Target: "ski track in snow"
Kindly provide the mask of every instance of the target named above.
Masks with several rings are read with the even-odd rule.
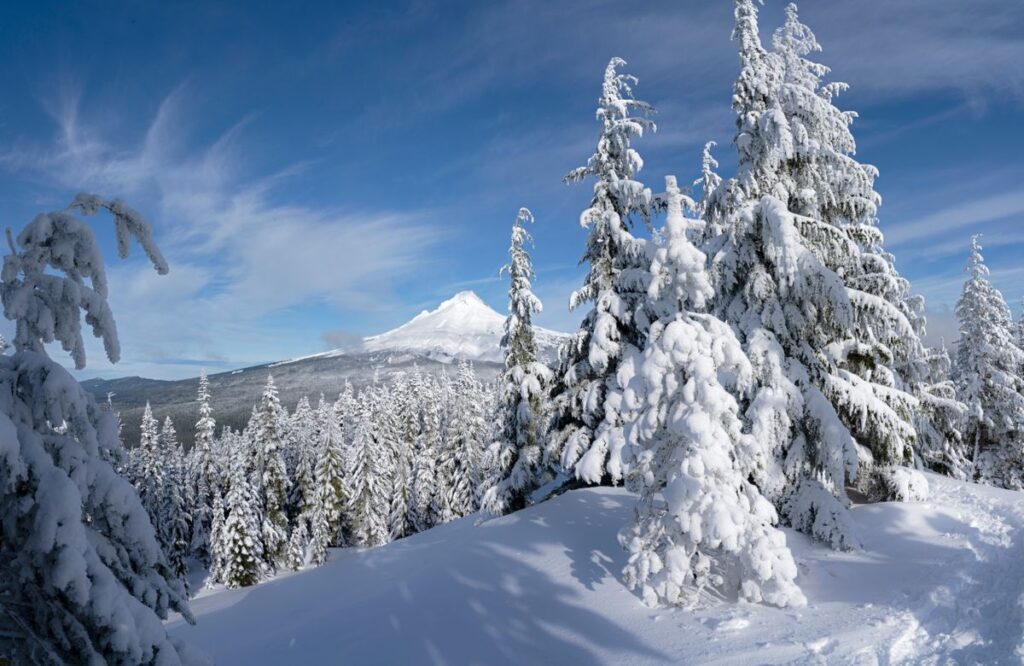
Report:
[[[246,590],[204,592],[192,605],[200,623],[193,628],[171,619],[172,634],[191,641],[221,665],[273,663],[600,664],[1015,664],[1024,660],[1024,535],[1024,495],[928,475],[933,499],[917,504],[886,503],[858,506],[852,512],[865,548],[858,552],[834,552],[788,529],[786,534],[802,574],[798,580],[809,600],[807,608],[781,609],[711,598],[699,609],[648,609],[620,583],[626,556],[615,537],[632,513],[632,496],[620,489],[577,490],[513,515],[485,521],[473,516],[371,551],[339,550],[326,566],[283,576]]]

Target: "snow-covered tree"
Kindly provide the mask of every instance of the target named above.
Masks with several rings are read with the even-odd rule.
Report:
[[[971,464],[962,434],[963,420],[966,414],[966,406],[958,399],[955,385],[951,378],[951,362],[947,349],[943,348],[927,348],[922,358],[927,374],[921,379],[922,389],[916,393],[919,401],[919,409],[915,415],[915,426],[918,436],[917,450],[925,467],[942,474],[960,479],[971,477]]]
[[[438,517],[442,523],[469,515],[477,510],[477,493],[480,480],[481,459],[484,453],[487,428],[484,420],[485,408],[483,391],[470,365],[463,361],[459,365],[456,381],[449,387],[444,439],[439,451],[435,474],[437,481],[435,492],[435,502],[440,509]]]
[[[347,475],[349,484],[348,513],[355,545],[366,547],[382,545],[388,541],[387,519],[389,512],[389,496],[387,489],[389,463],[386,459],[388,452],[380,444],[373,420],[369,397],[364,396],[357,417],[351,453],[351,467]]]
[[[533,241],[525,225],[533,222],[533,215],[527,208],[521,208],[512,229],[509,263],[501,270],[508,273],[510,280],[508,314],[501,343],[505,356],[505,368],[501,401],[499,408],[500,428],[497,441],[492,444],[489,451],[495,468],[492,483],[483,496],[482,507],[496,516],[525,507],[527,496],[542,483],[541,448],[545,429],[545,398],[551,377],[549,368],[537,360],[537,349],[531,317],[543,309],[540,300],[533,294],[531,281],[535,276],[526,244]]]
[[[437,454],[441,431],[440,399],[436,382],[427,380],[414,373],[412,386],[417,395],[421,396],[420,418],[421,422],[413,456],[413,471],[412,475],[410,517],[415,531],[422,531],[430,528],[440,521],[436,501],[437,496],[444,493],[444,489],[438,487],[436,472]]]
[[[168,415],[164,422],[160,436],[161,458],[164,468],[163,480],[159,490],[158,518],[155,524],[159,538],[172,571],[182,580],[187,579],[191,527],[190,526],[191,516],[187,505],[184,469],[184,454],[176,435],[172,420]]]
[[[315,449],[314,492],[306,509],[310,529],[309,560],[318,565],[325,561],[328,547],[340,544],[343,523],[348,498],[344,479],[345,465],[341,428],[333,407],[322,399],[317,410],[319,441]]]
[[[1011,314],[1002,295],[988,280],[989,271],[981,253],[981,246],[976,235],[971,238],[971,252],[966,270],[969,275],[955,309],[960,325],[960,338],[957,352],[956,367],[958,393],[968,409],[963,431],[966,443],[973,448],[975,477],[986,483],[1014,489],[1024,488],[1024,380],[1018,372],[1024,361],[1024,352],[1015,344]]]
[[[199,405],[199,418],[195,426],[195,439],[193,448],[189,457],[189,483],[193,504],[191,549],[204,565],[211,566],[210,544],[211,540],[213,501],[220,485],[220,472],[216,462],[214,448],[216,423],[212,412],[209,382],[205,369],[200,373],[197,401]]]
[[[649,223],[652,204],[652,192],[636,179],[644,162],[630,142],[656,126],[646,117],[653,111],[648,104],[634,98],[632,87],[637,79],[617,71],[626,62],[614,57],[606,68],[597,114],[601,127],[597,147],[587,164],[567,174],[566,181],[577,182],[593,176],[596,180],[591,205],[581,213],[580,224],[589,231],[582,262],[589,266],[583,286],[571,296],[570,307],[574,309],[589,302],[593,304],[575,335],[563,349],[553,392],[554,427],[544,457],[584,483],[618,482],[622,476],[621,452],[623,445],[622,429],[625,419],[620,412],[621,388],[615,378],[620,360],[630,349],[642,346],[646,328],[640,312],[645,299],[647,263],[643,241],[633,236],[630,229],[639,220]]]
[[[319,412],[315,413],[311,407],[308,398],[304,396],[298,402],[290,420],[289,435],[289,447],[293,463],[289,473],[292,482],[289,500],[289,513],[293,518],[293,522],[301,522],[303,517],[308,517],[316,492],[316,481],[315,468],[317,464],[317,456],[320,449],[322,419]],[[323,398],[321,394],[321,406],[323,406]]]
[[[248,447],[240,446],[245,442],[238,438],[230,460],[229,489],[225,502],[226,516],[217,536],[214,548],[215,558],[220,564],[220,581],[230,588],[250,586],[258,582],[270,564],[265,562],[259,511],[259,498],[252,485],[247,470]]]
[[[268,379],[255,418],[249,425],[255,449],[255,475],[256,491],[261,503],[261,530],[265,561],[272,566],[287,566],[288,521],[286,513],[290,484],[283,455],[286,438],[287,413],[281,405],[272,376],[268,374]]]
[[[166,469],[164,458],[164,451],[160,444],[159,423],[153,414],[151,406],[147,400],[141,419],[139,444],[133,451],[132,474],[133,480],[143,505],[155,527],[158,521],[160,509],[160,493],[163,486]]]
[[[713,293],[706,271],[706,256],[689,241],[683,206],[696,206],[679,192],[674,176],[666,178],[667,216],[662,243],[653,256],[649,293],[654,320],[644,350],[624,359],[619,373],[629,382],[625,400],[638,416],[626,428],[632,458],[626,484],[640,494],[634,521],[619,537],[631,554],[624,573],[628,586],[639,590],[646,603],[693,604],[704,587],[735,587],[743,599],[783,606],[806,603],[794,581],[798,572],[782,533],[773,526],[777,519],[775,508],[749,479],[756,469],[764,464],[764,452],[742,428],[740,408],[732,393],[748,391],[753,371],[729,325],[703,312]]]
[[[714,203],[727,231],[709,244],[717,295],[715,312],[736,329],[754,369],[754,387],[743,409],[756,442],[763,446],[764,466],[753,472],[760,490],[780,508],[787,523],[841,548],[858,543],[848,518],[846,484],[886,474],[893,465],[912,463],[916,435],[912,421],[916,402],[896,370],[905,342],[918,340],[902,308],[905,295],[889,257],[883,253],[874,215],[879,199],[872,189],[875,170],[852,159],[851,114],[837,110],[831,100],[844,86],[820,82],[827,70],[804,57],[819,48],[811,33],[796,20],[795,8],[787,9],[787,23],[776,35],[771,53],[760,44],[754,0],[736,0],[734,38],[739,42],[741,71],[734,88],[733,105],[737,115],[736,144],[739,154],[736,178],[725,184]]]
[[[215,488],[210,516],[211,520],[209,536],[209,574],[207,586],[212,587],[214,583],[224,579],[225,556],[221,547],[225,542],[223,538],[223,531],[226,517],[225,512],[224,499],[219,488]]]
[[[102,208],[113,215],[119,254],[125,257],[134,236],[161,275],[168,267],[153,242],[150,227],[142,216],[118,200],[108,201],[80,194],[69,209],[37,216],[15,239],[8,233],[9,254],[4,258],[0,287],[5,316],[17,323],[13,354],[0,356],[0,658],[16,664],[86,663],[177,664],[186,660],[185,651],[170,639],[161,621],[172,608],[192,620],[184,590],[168,567],[144,507],[132,485],[116,472],[110,461],[124,459],[116,417],[111,411],[100,408],[65,369],[49,358],[43,345],[58,341],[81,369],[86,362],[81,330],[81,312],[113,362],[119,359],[118,333],[107,301],[108,291],[103,259],[92,231],[73,211],[92,216]]]

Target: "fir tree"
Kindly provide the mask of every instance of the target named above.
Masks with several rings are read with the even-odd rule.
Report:
[[[440,399],[436,382],[419,379],[414,374],[414,388],[422,381],[421,387],[416,394],[422,396],[420,413],[421,423],[416,442],[413,462],[412,493],[410,512],[414,530],[418,532],[428,529],[439,522],[436,499],[439,490],[436,472],[437,453],[441,431]]]
[[[263,545],[259,514],[259,499],[249,480],[246,458],[248,454],[245,446],[238,446],[231,452],[229,486],[226,504],[226,515],[215,546],[215,553],[220,562],[220,579],[229,589],[253,585],[259,581],[267,567],[264,557],[265,549]]]
[[[495,477],[483,497],[482,507],[496,516],[523,508],[529,495],[542,482],[541,453],[540,448],[544,432],[544,399],[551,376],[550,370],[537,360],[537,350],[532,323],[532,315],[541,311],[542,304],[532,291],[531,279],[535,276],[525,244],[533,241],[524,224],[533,222],[533,216],[528,209],[522,207],[513,226],[510,250],[510,262],[501,270],[508,273],[510,281],[508,314],[501,343],[505,353],[505,368],[502,402],[499,408],[501,423],[498,440],[491,445],[490,453],[495,467]]]
[[[166,416],[160,436],[160,442],[162,453],[161,458],[164,469],[163,480],[158,492],[160,497],[158,509],[157,531],[169,565],[177,577],[183,581],[187,581],[190,534],[190,515],[187,508],[184,472],[184,455],[180,445],[171,419]]]
[[[320,439],[316,451],[315,483],[311,506],[308,507],[310,528],[309,560],[318,565],[325,561],[328,547],[340,544],[343,522],[348,499],[344,477],[344,456],[340,425],[333,408],[322,397],[317,412]]]
[[[571,172],[565,179],[572,183],[596,177],[591,205],[581,213],[580,224],[589,231],[583,259],[589,269],[583,286],[571,298],[570,307],[574,309],[588,302],[593,304],[574,337],[564,347],[554,389],[554,428],[544,457],[584,483],[617,482],[622,478],[622,425],[627,418],[620,413],[621,389],[616,379],[617,365],[630,348],[642,347],[645,328],[640,311],[644,298],[647,261],[643,243],[629,231],[638,218],[648,223],[652,205],[651,191],[635,178],[644,162],[631,146],[632,139],[656,127],[646,116],[653,112],[649,105],[634,98],[632,88],[637,79],[616,71],[626,62],[613,57],[606,70],[597,115],[602,126],[596,149],[586,165]]]
[[[735,577],[741,598],[783,606],[806,603],[794,581],[798,571],[781,532],[773,527],[778,514],[749,478],[762,461],[763,450],[742,429],[739,407],[731,392],[748,390],[752,370],[732,330],[717,318],[701,312],[714,293],[705,271],[705,256],[688,240],[682,196],[673,177],[667,179],[667,217],[663,242],[652,260],[649,293],[654,320],[644,351],[623,360],[621,375],[632,378],[624,399],[635,407],[639,417],[626,427],[634,456],[626,483],[640,495],[633,524],[619,537],[631,554],[624,573],[628,586],[639,588],[646,603],[693,604],[704,587],[723,587]]]
[[[841,548],[857,544],[848,515],[847,482],[869,482],[895,465],[912,463],[916,435],[912,421],[917,402],[896,370],[900,359],[912,353],[900,345],[918,339],[902,308],[905,292],[888,256],[883,253],[874,215],[879,198],[872,188],[875,170],[852,159],[851,114],[837,110],[831,101],[842,85],[820,83],[827,69],[804,58],[818,48],[812,34],[796,20],[795,8],[787,9],[787,23],[776,35],[774,52],[765,51],[758,37],[756,8],[751,0],[737,0],[734,37],[740,44],[741,72],[734,89],[739,159],[736,178],[725,185],[715,204],[727,232],[710,244],[718,297],[715,312],[737,330],[754,370],[754,388],[744,407],[755,439],[763,448],[764,466],[753,472],[761,491],[780,507],[787,523]]]
[[[966,270],[969,275],[955,309],[960,323],[960,339],[957,354],[957,384],[959,395],[968,408],[964,429],[964,439],[973,449],[974,471],[978,480],[1001,487],[1019,489],[1024,486],[1024,380],[1018,372],[1024,360],[1024,351],[1015,345],[1011,314],[1002,295],[990,282],[977,235],[971,238],[971,252]]]
[[[49,358],[44,344],[58,341],[80,370],[86,361],[81,329],[81,315],[102,341],[109,361],[117,362],[120,352],[116,326],[109,305],[105,266],[92,229],[74,213],[92,215],[102,209],[113,215],[119,255],[126,256],[134,237],[161,275],[168,270],[144,218],[119,200],[108,201],[80,194],[68,209],[37,216],[15,239],[8,233],[9,254],[4,258],[0,289],[5,316],[16,323],[13,354],[0,355],[0,655],[12,664],[90,663],[177,664],[187,659],[161,623],[171,609],[193,622],[183,588],[168,567],[151,524],[134,488],[112,466],[124,457],[115,414],[96,405],[69,372]]]
[[[285,427],[287,415],[280,403],[272,375],[269,375],[254,421],[249,424],[255,448],[255,455],[257,494],[260,499],[261,529],[264,558],[270,566],[287,566],[288,519],[286,514],[290,484],[282,452],[286,441]]]
[[[388,452],[380,445],[369,403],[370,398],[364,394],[356,421],[351,457],[351,468],[348,474],[350,488],[348,510],[355,546],[371,547],[385,544],[388,538],[387,521],[389,510],[386,473],[389,466],[385,460]]]
[[[208,566],[212,565],[210,549],[211,540],[213,499],[218,490],[220,473],[214,455],[214,446],[216,423],[212,412],[209,382],[205,369],[200,373],[197,401],[199,405],[199,418],[195,426],[195,441],[190,457],[190,482],[193,504],[191,548],[202,562]]]
[[[438,509],[437,516],[442,523],[469,515],[477,510],[477,487],[480,482],[480,463],[483,452],[486,426],[483,420],[484,408],[482,391],[470,366],[464,361],[459,364],[457,379],[448,392],[445,438],[439,453],[436,468],[438,486],[435,490],[435,503]]]

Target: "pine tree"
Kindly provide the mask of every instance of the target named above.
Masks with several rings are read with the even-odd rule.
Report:
[[[960,339],[957,354],[957,384],[959,395],[968,408],[964,431],[965,442],[973,448],[974,471],[977,479],[989,484],[1016,489],[1024,488],[1024,380],[1018,372],[1024,361],[1024,351],[1015,345],[1011,314],[1002,295],[988,280],[989,271],[983,260],[979,238],[976,234],[971,240],[971,252],[966,270],[969,275],[955,309],[960,323]]]
[[[351,465],[348,475],[350,489],[348,511],[355,545],[362,547],[373,547],[386,543],[388,538],[387,521],[389,509],[386,472],[389,466],[385,459],[388,453],[380,444],[369,402],[374,399],[364,394],[361,401],[352,444]]]
[[[134,237],[161,275],[167,272],[167,265],[153,242],[151,228],[144,218],[119,200],[108,201],[80,194],[69,209],[39,215],[14,238],[7,234],[11,252],[4,258],[0,289],[5,317],[16,322],[14,352],[0,357],[0,657],[12,664],[86,663],[179,664],[187,657],[169,637],[161,621],[171,609],[193,621],[182,585],[169,569],[143,505],[131,484],[117,473],[111,461],[124,461],[115,414],[99,407],[68,372],[48,357],[44,344],[58,341],[80,370],[86,361],[81,329],[82,312],[112,363],[120,359],[117,329],[109,306],[105,267],[93,231],[74,211],[90,216],[102,209],[113,215],[119,255],[126,256]]]
[[[971,464],[962,433],[963,420],[966,414],[966,406],[959,401],[954,383],[951,379],[951,362],[948,352],[943,348],[927,348],[922,360],[928,373],[921,379],[922,389],[917,393],[920,407],[915,416],[915,426],[918,436],[918,451],[923,465],[936,472],[959,479],[968,479],[971,475]]]
[[[264,549],[264,560],[272,567],[287,565],[288,521],[286,513],[290,484],[283,455],[286,438],[285,430],[287,415],[280,403],[273,377],[269,375],[254,421],[250,423],[255,451],[255,479],[257,495],[260,499],[261,528],[262,542]]]
[[[190,457],[190,485],[193,502],[193,512],[191,548],[201,562],[208,566],[212,566],[211,553],[212,515],[213,499],[218,490],[220,474],[214,455],[214,446],[216,423],[212,412],[209,382],[205,369],[200,373],[197,401],[199,405],[199,418],[195,426],[195,441]]]
[[[320,440],[316,449],[315,485],[311,504],[308,508],[310,528],[309,560],[318,566],[326,560],[327,548],[341,543],[341,536],[348,497],[344,479],[345,465],[341,428],[333,407],[321,398],[317,413]]]
[[[214,496],[210,514],[211,522],[209,536],[209,554],[210,562],[207,586],[212,587],[214,582],[224,580],[225,561],[224,552],[220,549],[224,543],[223,535],[225,520],[225,512],[224,499],[219,488],[214,490]]]
[[[438,487],[436,472],[437,453],[440,442],[441,428],[440,401],[437,383],[433,381],[426,381],[414,374],[414,389],[421,398],[420,418],[421,423],[415,445],[413,464],[412,493],[410,512],[414,530],[418,532],[428,529],[438,523],[440,519],[437,509],[436,498],[439,490],[443,495],[444,489]]]
[[[439,452],[435,473],[439,484],[435,491],[435,503],[438,507],[437,515],[441,522],[446,522],[469,515],[477,510],[477,488],[480,482],[480,466],[487,429],[483,419],[484,401],[480,385],[468,363],[462,361],[459,365],[457,378],[447,393],[445,437]]]
[[[133,472],[134,482],[143,505],[150,517],[155,527],[159,519],[160,490],[164,484],[164,476],[166,468],[159,440],[159,423],[154,416],[150,405],[147,400],[140,423],[140,437],[138,446],[133,452]]]
[[[312,410],[308,398],[304,396],[299,401],[292,416],[289,431],[289,446],[294,463],[290,476],[293,480],[289,500],[289,513],[294,522],[302,520],[303,515],[307,517],[315,501],[316,485],[315,469],[321,436],[322,419]],[[321,406],[324,398],[321,394]]]
[[[230,466],[229,489],[225,503],[226,515],[215,546],[215,552],[221,563],[220,580],[229,588],[250,586],[258,582],[269,565],[264,559],[265,548],[262,542],[262,532],[259,516],[259,499],[250,482],[247,472],[247,447],[237,446],[231,455]]]
[[[749,479],[757,467],[763,465],[763,452],[742,429],[739,407],[731,392],[748,390],[752,369],[731,329],[719,319],[701,312],[714,294],[706,273],[706,257],[689,241],[683,206],[696,207],[680,193],[674,177],[666,178],[667,216],[662,245],[657,249],[652,262],[649,295],[654,317],[644,351],[623,360],[621,375],[631,378],[625,399],[636,408],[639,417],[626,427],[634,456],[626,483],[640,495],[633,524],[619,536],[631,555],[623,574],[629,587],[640,590],[646,604],[668,603],[693,604],[704,587],[724,588],[733,579],[742,599],[782,606],[805,604],[805,599],[794,581],[798,571],[781,532],[774,528],[777,512]]]
[[[596,150],[586,165],[569,173],[565,180],[576,183],[592,176],[597,180],[590,206],[582,212],[579,223],[590,231],[582,261],[590,266],[583,287],[572,295],[570,308],[593,303],[578,332],[564,347],[553,393],[554,428],[544,457],[584,483],[618,482],[622,476],[623,423],[629,419],[620,413],[621,389],[616,379],[618,364],[629,349],[642,346],[645,328],[640,311],[644,298],[647,261],[643,242],[633,236],[630,230],[638,218],[649,224],[652,202],[651,191],[635,178],[644,163],[630,141],[656,126],[647,117],[653,110],[647,103],[634,99],[632,87],[637,80],[616,70],[626,62],[613,57],[606,70],[597,114],[602,126]]]
[[[171,419],[166,416],[160,436],[161,458],[164,469],[163,480],[159,490],[158,520],[155,525],[169,565],[176,576],[183,581],[187,581],[189,548],[191,530],[190,525],[191,516],[188,512],[183,464],[184,455],[180,445]]]
[[[543,305],[533,293],[531,281],[535,276],[525,244],[533,242],[524,224],[533,222],[533,215],[527,208],[521,208],[512,229],[510,261],[501,271],[508,273],[510,281],[508,314],[501,343],[505,353],[505,368],[502,400],[499,410],[501,425],[498,440],[491,445],[489,453],[494,462],[495,476],[483,497],[482,507],[496,516],[523,508],[530,493],[541,484],[542,476],[540,447],[544,436],[544,400],[551,377],[549,368],[538,361],[532,321],[533,314],[541,311]]]
[[[787,10],[787,24],[776,33],[774,52],[765,51],[758,37],[757,12],[752,0],[737,0],[735,38],[740,44],[741,72],[734,89],[739,159],[736,178],[725,185],[715,204],[728,232],[711,243],[717,298],[715,312],[736,329],[755,371],[755,387],[744,410],[767,463],[754,474],[761,491],[781,508],[786,522],[839,548],[857,544],[848,515],[847,482],[869,485],[891,473],[892,466],[912,463],[916,434],[912,420],[917,403],[897,369],[901,361],[916,353],[917,337],[905,313],[905,284],[882,249],[874,215],[879,199],[873,188],[875,169],[853,161],[852,114],[837,110],[831,100],[845,86],[820,82],[827,69],[804,58],[819,48],[813,36],[797,19],[794,6]]]

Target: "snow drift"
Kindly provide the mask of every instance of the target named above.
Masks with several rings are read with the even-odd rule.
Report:
[[[574,664],[747,663],[1017,663],[1024,655],[1024,539],[1024,504],[1021,493],[968,484],[929,474],[933,500],[921,503],[885,503],[855,506],[851,514],[865,549],[836,553],[789,529],[785,532],[801,573],[798,579],[810,605],[794,611],[707,597],[699,610],[649,609],[622,585],[620,575],[626,556],[615,535],[630,519],[634,498],[622,489],[580,489],[507,517],[483,521],[473,516],[369,551],[337,550],[327,564],[243,590],[205,592],[191,603],[199,623],[191,628],[178,619],[169,622],[172,635],[191,641],[221,665],[269,663],[570,663]]]

